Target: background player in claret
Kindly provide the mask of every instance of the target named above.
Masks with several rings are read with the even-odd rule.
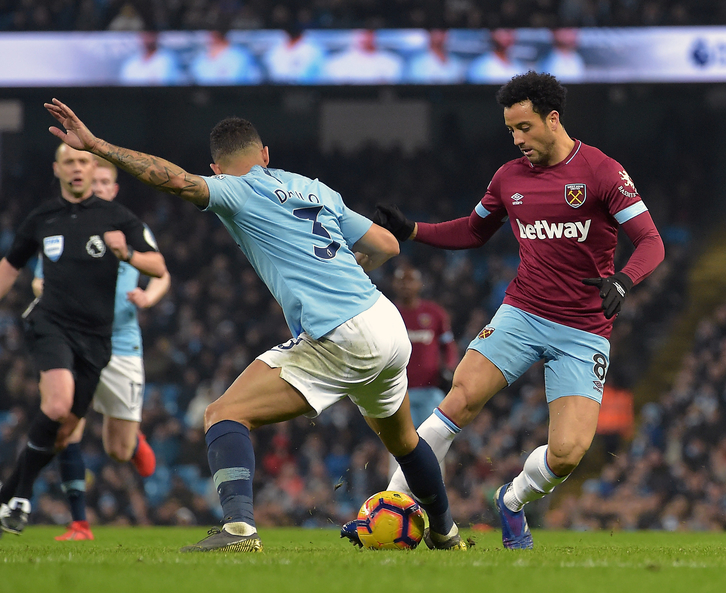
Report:
[[[489,324],[475,337],[454,374],[452,389],[434,413],[419,429],[419,434],[430,443],[441,460],[456,434],[474,419],[485,403],[500,390],[515,381],[536,361],[543,360],[550,418],[548,443],[530,453],[519,476],[499,489],[494,500],[502,523],[504,547],[530,549],[534,543],[522,509],[526,503],[544,497],[569,476],[590,446],[596,427],[609,358],[609,338],[613,321],[631,287],[646,278],[664,258],[663,244],[648,211],[624,167],[598,150],[570,137],[562,124],[566,91],[552,75],[530,72],[513,78],[497,92],[497,100],[504,110],[504,123],[523,156],[505,164],[496,172],[484,196],[468,217],[436,224],[413,223],[394,206],[380,205],[373,220],[392,231],[399,240],[412,239],[445,249],[465,249],[483,245],[508,218],[520,248],[520,263],[517,274],[506,290],[505,300]],[[614,271],[614,255],[620,226],[636,247],[622,270]],[[396,490],[406,489],[403,476],[397,472],[388,488]]]
[[[393,287],[396,298],[394,302],[404,321],[413,348],[407,369],[411,414],[415,427],[420,426],[446,396],[441,386],[446,380],[450,381],[454,369],[459,360],[458,351],[451,329],[449,314],[435,302],[420,298],[423,285],[421,271],[411,266],[401,266],[394,271]],[[390,470],[392,474],[398,466],[392,458]],[[444,468],[441,462],[442,474]]]
[[[154,453],[140,429],[145,379],[141,333],[138,321],[137,308],[147,308],[157,304],[170,288],[170,276],[167,270],[160,278],[151,278],[145,290],[138,286],[139,272],[127,262],[121,262],[119,266],[115,302],[111,359],[102,372],[93,399],[93,408],[103,416],[102,439],[106,453],[116,461],[123,462],[131,460],[142,478],[153,474],[156,465]],[[85,478],[86,468],[80,445],[86,425],[83,418],[68,441],[68,445],[58,456],[62,488],[70,506],[72,521],[67,531],[54,539],[61,541],[94,539],[86,517],[85,492]],[[92,191],[97,197],[109,201],[115,200],[119,190],[116,166],[95,156],[97,165],[93,175]],[[36,266],[33,290],[36,296],[41,296],[43,283],[41,258]]]
[[[448,499],[436,458],[428,443],[417,434],[410,416],[405,369],[411,351],[405,326],[395,306],[376,289],[364,271],[376,268],[400,251],[392,234],[346,207],[339,194],[317,180],[269,167],[269,151],[250,122],[236,117],[224,119],[213,128],[210,138],[214,177],[194,176],[164,159],[112,145],[94,136],[68,107],[55,99],[45,106],[67,131],[52,126],[49,131],[70,145],[97,154],[130,172],[141,181],[169,193],[173,193],[218,216],[282,308],[293,338],[256,358],[218,400],[206,408],[205,421],[208,460],[223,511],[223,529],[210,531],[209,537],[181,550],[190,552],[218,550],[252,552],[263,549],[254,520],[252,490],[255,462],[249,430],[303,415],[314,416],[345,396],[353,399],[366,420],[400,464],[429,518],[430,528],[424,538],[431,548],[467,550],[450,513]]]
[[[18,230],[8,253],[0,262],[0,298],[7,294],[25,264],[41,250],[45,277],[42,297],[31,311],[26,312],[26,340],[40,375],[40,409],[30,425],[27,444],[22,451],[11,476],[0,490],[1,515],[0,522],[3,530],[20,535],[28,521],[34,482],[41,471],[65,445],[69,437],[88,409],[102,371],[110,359],[115,296],[119,263],[123,260],[149,276],[162,276],[166,271],[164,259],[149,239],[143,225],[134,214],[120,204],[103,200],[93,195],[92,185],[96,162],[90,155],[63,144],[57,150],[53,170],[60,183],[61,196],[44,202],[30,213]]]
[[[396,298],[394,302],[404,320],[412,346],[411,356],[407,369],[412,420],[417,428],[444,399],[445,394],[441,387],[445,380],[450,378],[459,360],[458,352],[451,328],[449,314],[439,305],[433,301],[423,299],[419,296],[424,287],[420,270],[410,266],[401,266],[394,271],[393,287]]]

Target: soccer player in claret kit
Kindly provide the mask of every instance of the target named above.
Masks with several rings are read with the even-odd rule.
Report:
[[[483,245],[508,219],[519,244],[520,265],[500,308],[471,344],[454,374],[452,388],[442,403],[418,430],[431,446],[441,460],[457,433],[473,420],[490,397],[513,382],[538,360],[544,360],[546,392],[550,415],[548,443],[530,453],[520,474],[497,490],[494,501],[500,516],[504,548],[532,548],[533,541],[523,510],[525,504],[545,496],[570,475],[590,447],[595,431],[609,360],[609,338],[613,322],[632,286],[647,277],[664,258],[663,242],[630,176],[620,164],[592,146],[570,137],[562,125],[566,91],[552,75],[530,72],[513,78],[497,92],[497,100],[504,110],[504,123],[524,156],[504,164],[495,174],[484,196],[468,217],[436,224],[410,222],[394,205],[379,205],[373,220],[392,231],[399,240],[411,239],[444,249],[467,249]],[[616,273],[613,259],[620,226],[636,247],[625,266]],[[404,478],[398,470],[389,485],[390,490],[407,491]]]
[[[399,252],[398,243],[389,232],[346,207],[340,195],[319,181],[268,166],[269,151],[250,122],[236,117],[224,119],[213,128],[210,138],[214,177],[192,175],[165,159],[112,145],[94,136],[67,106],[55,99],[45,106],[67,131],[54,127],[49,130],[69,145],[99,155],[163,192],[173,193],[217,215],[282,308],[293,338],[261,355],[249,365],[220,398],[206,408],[205,423],[208,460],[223,511],[224,525],[196,544],[182,548],[182,552],[226,551],[255,552],[263,549],[254,520],[252,490],[255,462],[249,430],[302,415],[315,416],[341,398],[350,397],[403,469],[410,486],[429,516],[430,526],[423,538],[431,549],[467,550],[452,517],[440,469],[432,449],[416,432],[410,415],[405,369],[411,350],[403,320],[393,304],[376,289],[364,271],[376,268]]]
[[[396,298],[394,302],[404,321],[413,348],[407,368],[411,414],[414,426],[419,427],[446,396],[441,386],[448,378],[449,382],[459,358],[457,346],[454,340],[448,313],[437,303],[420,297],[423,286],[421,271],[405,264],[394,271],[393,288]],[[390,475],[398,468],[394,458],[390,458]],[[442,474],[445,464],[441,463]]]
[[[449,315],[438,303],[419,297],[424,285],[420,270],[409,266],[401,266],[394,271],[393,287],[396,298],[394,302],[404,321],[412,347],[412,353],[407,369],[412,420],[417,428],[443,399],[445,395],[441,388],[446,378],[450,379],[458,361],[458,352],[451,328]]]

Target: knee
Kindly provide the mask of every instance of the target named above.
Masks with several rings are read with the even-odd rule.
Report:
[[[462,428],[470,423],[476,417],[483,407],[483,401],[474,382],[463,379],[455,380],[451,388],[443,403],[439,406],[446,416],[452,420],[456,425]]]
[[[118,441],[120,442],[109,442],[105,448],[106,453],[115,461],[121,463],[130,461],[133,455],[136,443],[127,443]]]
[[[230,417],[229,411],[223,402],[217,400],[207,406],[204,416],[204,427],[206,432],[209,428],[215,424],[224,420],[233,420],[245,424],[248,428],[252,428],[240,418],[234,418]]]
[[[56,436],[55,447],[58,451],[65,449],[72,441],[72,437],[77,427],[80,420],[72,414],[69,411],[64,418]],[[47,416],[53,420],[53,418],[46,413]]]
[[[565,439],[555,443],[550,443],[548,447],[547,462],[551,470],[558,476],[562,477],[570,474],[578,465],[589,448],[589,443],[576,439]]]
[[[61,398],[54,398],[43,402],[41,406],[41,411],[50,419],[57,422],[65,423],[71,414],[71,402],[68,402]],[[77,421],[72,424],[74,429]]]

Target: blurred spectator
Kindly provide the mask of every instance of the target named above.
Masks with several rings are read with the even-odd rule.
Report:
[[[413,56],[410,60],[405,77],[405,82],[429,84],[455,84],[464,82],[466,70],[462,60],[449,52],[447,46],[448,32],[440,29],[434,29],[429,32],[429,48]]]
[[[585,61],[578,52],[578,30],[570,28],[560,28],[553,31],[553,47],[537,66],[537,71],[549,73],[565,83],[570,82],[581,82],[585,76]]]
[[[376,32],[372,30],[353,31],[351,45],[348,49],[333,55],[327,59],[323,69],[322,81],[347,84],[389,84],[402,81],[404,60],[398,55],[390,51],[382,50],[377,47]]]
[[[159,33],[154,31],[143,31],[139,37],[141,46],[140,50],[123,63],[119,76],[120,83],[126,85],[172,85],[180,82],[181,74],[175,55],[171,52],[159,47]]]
[[[634,426],[634,405],[632,392],[616,385],[611,385],[612,381],[608,381],[604,386],[603,395],[596,432],[597,438],[603,441],[605,452],[613,455],[619,452],[621,446],[632,438]]]
[[[118,12],[108,25],[107,29],[111,31],[142,31],[146,26],[143,19],[132,2],[124,2],[121,6]]]
[[[206,45],[193,60],[190,66],[191,77],[194,83],[206,85],[258,84],[262,78],[262,74],[251,53],[243,47],[232,45],[227,36],[227,32],[222,30],[209,31]]]
[[[510,57],[510,49],[514,45],[516,32],[511,29],[495,29],[491,34],[491,49],[487,52],[473,60],[470,64],[467,77],[469,82],[486,84],[506,82],[514,76],[526,72],[525,66],[517,60]]]
[[[270,81],[276,83],[295,84],[309,84],[317,82],[323,65],[325,54],[320,45],[306,37],[303,30],[295,26],[289,26],[280,42],[269,50],[263,58]]]

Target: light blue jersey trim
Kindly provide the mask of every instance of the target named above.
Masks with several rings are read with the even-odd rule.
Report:
[[[480,201],[475,207],[475,211],[481,218],[485,218],[491,213],[482,205]]]
[[[622,225],[626,222],[648,210],[643,201],[639,201],[615,214],[614,217],[618,223]]]
[[[461,432],[461,428],[459,427],[452,421],[441,412],[438,407],[433,410],[433,414],[443,422],[446,426],[453,434],[457,434]]]

